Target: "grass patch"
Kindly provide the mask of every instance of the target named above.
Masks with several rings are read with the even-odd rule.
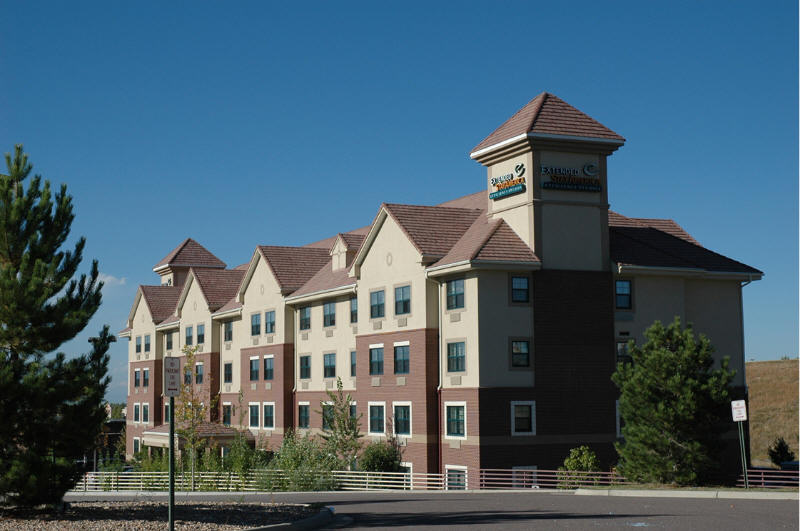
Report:
[[[798,451],[798,426],[800,419],[798,408],[798,359],[790,360],[763,361],[746,363],[746,378],[749,391],[749,417],[751,462],[753,466],[773,466],[766,451],[776,437],[783,437],[796,455],[800,455]]]

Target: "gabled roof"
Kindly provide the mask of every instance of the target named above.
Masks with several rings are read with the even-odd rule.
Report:
[[[223,306],[235,297],[245,272],[239,269],[231,270],[206,269],[200,268],[196,269],[192,268],[191,273],[194,278],[197,282],[207,302],[210,311],[214,312]]]
[[[150,311],[154,323],[159,324],[174,313],[181,291],[181,287],[161,285],[157,286],[149,285],[143,285],[139,287],[142,291],[142,296]]]
[[[677,223],[673,220],[669,219],[645,218],[633,218],[627,217],[613,211],[609,210],[608,219],[610,227],[647,227],[654,228],[667,233],[696,245],[701,245]]]
[[[445,256],[466,231],[483,212],[476,209],[430,206],[391,204],[384,203],[382,207],[397,223],[423,257],[438,259]]]
[[[464,262],[507,262],[536,264],[540,262],[533,252],[502,219],[488,219],[484,216],[479,216],[458,241],[443,258],[434,264],[432,268]]]
[[[329,248],[307,247],[265,246],[258,246],[257,250],[265,260],[272,271],[275,278],[284,294],[293,292],[299,288],[324,266],[330,259]]]
[[[193,239],[187,238],[153,267],[154,272],[169,266],[188,267],[226,268],[226,264]]]
[[[488,193],[486,189],[484,189],[477,192],[464,196],[441,203],[436,206],[445,207],[466,208],[487,211]]]
[[[366,234],[344,233],[340,233],[337,235],[337,239],[341,239],[345,246],[346,250],[357,250],[361,245],[366,237]]]
[[[299,297],[319,292],[328,291],[349,286],[356,284],[356,278],[349,276],[349,268],[343,268],[336,270],[332,270],[332,260],[329,260],[324,266],[301,287],[292,293],[292,298]]]
[[[554,95],[543,91],[512,116],[476,146],[472,151],[472,156],[480,151],[515,138],[530,134],[548,137],[552,135],[556,137],[570,137],[580,139],[593,139],[612,142],[618,144],[624,142],[624,138],[587,115]]]

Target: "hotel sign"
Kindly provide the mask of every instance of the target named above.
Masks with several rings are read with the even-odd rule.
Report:
[[[488,195],[490,199],[495,200],[525,192],[526,188],[524,173],[526,169],[524,163],[518,163],[515,167],[513,172],[497,177],[493,177],[489,183],[496,189]]]
[[[540,167],[540,172],[543,177],[547,176],[550,180],[542,183],[542,188],[547,189],[574,191],[597,192],[601,192],[601,185],[598,167],[593,163],[587,163],[581,168],[558,167],[542,165]]]

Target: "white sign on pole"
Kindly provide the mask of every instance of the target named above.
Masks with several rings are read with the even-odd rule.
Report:
[[[732,415],[734,422],[739,422],[746,421],[747,417],[746,404],[744,400],[737,400],[731,402]]]
[[[165,357],[163,360],[164,384],[164,396],[170,397],[179,396],[181,387],[180,380],[180,360],[176,357]]]

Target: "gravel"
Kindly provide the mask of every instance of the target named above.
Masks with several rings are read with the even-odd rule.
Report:
[[[30,509],[0,507],[0,530],[29,530],[33,531],[56,530],[112,530],[116,531],[135,530],[163,530],[167,528],[168,511],[166,502],[135,501],[131,502],[69,502],[62,512],[42,508]],[[284,522],[290,522],[311,516],[317,512],[311,506],[283,504],[219,502],[175,502],[175,530],[213,530],[217,531],[240,530]]]

